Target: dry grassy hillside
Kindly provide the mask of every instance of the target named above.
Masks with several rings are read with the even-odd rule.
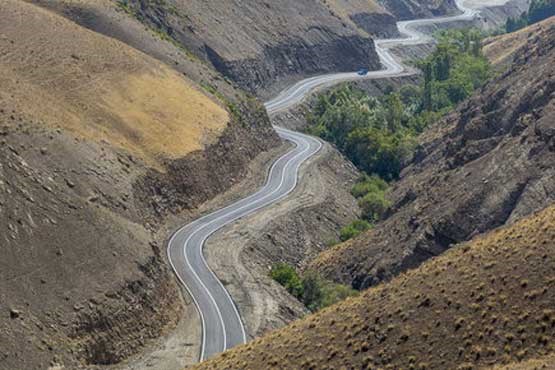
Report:
[[[134,49],[139,50],[162,63],[164,70],[171,69],[193,81],[206,93],[216,98],[218,103],[224,105],[231,114],[223,132],[217,130],[203,130],[207,135],[202,135],[203,150],[198,150],[163,163],[162,172],[158,169],[150,171],[137,182],[134,191],[136,196],[146,209],[144,213],[151,224],[159,224],[162,216],[197,207],[201,203],[228,189],[240,179],[252,159],[262,152],[279,145],[279,140],[260,101],[254,99],[178,43],[163,30],[146,23],[140,23],[144,19],[130,12],[116,2],[109,0],[97,0],[93,2],[85,0],[30,0],[30,1],[98,34],[120,41]],[[187,142],[191,135],[179,136],[160,132],[169,144],[176,141]],[[162,12],[167,2],[155,3],[149,1],[148,6],[160,5],[158,9]],[[215,121],[207,122],[206,127],[215,126]],[[210,113],[210,109],[202,111],[206,116]],[[179,94],[177,90],[166,94]],[[172,108],[170,103],[166,102],[168,109]],[[191,132],[195,133],[195,125]],[[185,110],[186,104],[181,107]],[[188,98],[186,94],[181,96]]]
[[[3,89],[2,102],[31,120],[46,125],[68,129],[80,137],[99,142],[103,140],[121,148],[151,164],[155,163],[160,158],[177,158],[204,147],[218,136],[227,124],[229,117],[225,110],[194,87],[190,82],[169,68],[119,42],[88,31],[47,11],[21,1],[8,0],[0,3],[0,33],[0,78]]]
[[[544,39],[546,34],[555,27],[555,17],[552,17],[543,21],[512,33],[502,35],[488,39],[485,43],[483,49],[484,53],[491,62],[497,66],[502,66],[510,64],[513,60],[517,51],[525,45],[529,39],[538,37]]]
[[[491,370],[555,370],[555,355],[549,355],[547,356],[543,356],[536,359],[532,359],[527,361],[513,363],[508,365],[501,365],[492,367]]]
[[[246,345],[239,347],[196,367],[208,369],[266,369],[274,368],[339,369],[474,369],[496,364],[515,362],[550,353],[554,350],[555,330],[555,309],[555,207],[550,207],[509,227],[500,229],[462,245],[431,261],[386,283],[368,290],[358,297],[347,300]]]

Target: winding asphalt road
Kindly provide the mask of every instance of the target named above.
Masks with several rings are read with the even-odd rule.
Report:
[[[267,110],[271,115],[286,110],[300,103],[308,96],[318,90],[343,82],[365,79],[376,79],[407,76],[415,73],[414,69],[406,67],[391,54],[389,49],[400,46],[408,46],[428,43],[432,42],[432,37],[419,31],[418,28],[430,25],[458,21],[471,21],[479,14],[479,10],[464,6],[464,0],[455,0],[462,13],[454,16],[412,20],[397,22],[397,26],[402,38],[384,39],[374,40],[375,48],[382,64],[383,70],[372,71],[362,77],[355,72],[327,74],[305,79],[284,90],[275,98],[266,103]],[[487,5],[485,0],[483,6]]]
[[[168,250],[169,261],[178,277],[193,298],[200,314],[202,325],[202,342],[200,360],[204,360],[214,354],[246,342],[245,330],[236,306],[226,289],[207,264],[202,249],[207,238],[223,227],[262,208],[281,200],[294,190],[297,184],[299,168],[308,159],[316,154],[322,146],[321,140],[285,129],[276,127],[278,134],[284,139],[293,143],[295,147],[275,161],[270,170],[265,185],[255,193],[229,206],[201,218],[182,228],[174,234],[169,243]]]
[[[202,326],[202,343],[200,357],[201,361],[236,345],[245,343],[247,339],[244,326],[237,308],[229,293],[207,264],[203,254],[204,243],[216,231],[233,222],[281,200],[293,191],[297,184],[299,169],[304,162],[316,154],[323,145],[318,139],[279,127],[275,128],[280,137],[293,143],[295,147],[275,161],[268,174],[266,184],[255,193],[226,207],[200,218],[178,230],[169,241],[167,252],[172,268],[193,299],[200,315]],[[375,40],[375,47],[385,69],[370,72],[365,76],[360,76],[356,73],[346,73],[330,74],[306,79],[285,90],[274,99],[266,103],[268,113],[273,114],[290,108],[318,89],[345,81],[382,78],[406,75],[413,73],[397,61],[389,51],[391,47],[402,45],[413,45],[430,41],[429,37],[418,31],[417,27],[438,23],[473,19],[479,11],[464,7],[462,0],[456,0],[462,14],[456,16],[398,22],[399,31],[406,38]]]

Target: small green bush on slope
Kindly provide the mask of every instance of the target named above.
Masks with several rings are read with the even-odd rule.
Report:
[[[340,240],[344,242],[359,235],[363,232],[371,228],[372,224],[365,220],[355,220],[350,224],[341,229],[340,234]]]
[[[358,292],[349,287],[322,279],[319,275],[312,271],[307,272],[301,277],[292,266],[280,262],[271,268],[270,276],[280,284],[286,288],[288,292],[301,301],[307,308],[313,312],[338,302],[350,296],[358,295]]]

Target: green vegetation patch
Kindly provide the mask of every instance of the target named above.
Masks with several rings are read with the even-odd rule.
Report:
[[[368,221],[364,220],[355,220],[350,224],[341,229],[340,234],[340,241],[346,241],[359,235],[365,231],[369,230],[373,226]]]
[[[312,112],[307,114],[309,132],[335,144],[360,170],[367,174],[352,188],[352,194],[358,199],[362,214],[362,220],[356,220],[341,230],[340,239],[345,241],[356,236],[372,227],[372,224],[383,219],[391,205],[386,196],[389,181],[398,179],[404,164],[413,153],[418,135],[462,101],[470,96],[474,90],[482,86],[490,77],[490,65],[481,52],[482,33],[474,29],[441,31],[437,34],[438,44],[436,50],[428,57],[415,64],[423,71],[424,79],[419,85],[406,85],[397,91],[392,91],[379,98],[370,96],[363,91],[348,84],[344,84],[319,96],[315,107]]]
[[[424,73],[424,81],[418,85],[406,85],[398,91],[391,92],[378,98],[368,96],[365,92],[346,84],[320,95],[313,111],[307,117],[309,124],[309,132],[335,144],[358,168],[369,174],[376,175],[387,181],[394,180],[398,178],[404,162],[412,153],[416,142],[415,138],[428,126],[471,95],[473,91],[483,85],[490,76],[490,65],[481,52],[482,34],[475,29],[442,31],[438,35],[438,46],[430,56],[417,63]]]
[[[357,291],[347,286],[331,282],[321,278],[317,273],[310,271],[301,276],[296,271],[294,267],[284,263],[280,263],[273,266],[270,272],[270,276],[281,285],[285,287],[287,291],[300,301],[310,310],[314,312],[334,304],[348,297],[358,295]]]

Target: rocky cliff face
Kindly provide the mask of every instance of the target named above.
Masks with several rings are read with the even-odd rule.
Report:
[[[455,0],[422,0],[418,1],[404,0],[381,0],[380,3],[390,12],[399,19],[404,20],[419,18],[427,18],[432,16],[436,16],[454,13],[457,9]]]
[[[331,278],[363,288],[377,283],[443,252],[452,245],[499,226],[511,223],[555,201],[555,67],[552,61],[555,56],[555,26],[544,28],[515,53],[515,59],[511,66],[450,115],[426,132],[413,161],[403,172],[400,180],[392,189],[390,196],[394,204],[388,218],[371,231],[356,239],[324,253],[311,265]]]
[[[279,80],[295,76],[338,71],[352,71],[364,66],[374,69],[380,66],[370,37],[367,32],[357,27],[350,18],[350,15],[368,31],[376,31],[382,34],[392,27],[392,18],[386,15],[376,18],[379,23],[370,25],[371,16],[338,13],[344,8],[325,4],[325,2],[282,0],[278,2],[240,1],[193,0],[185,2],[175,0],[159,3],[136,0],[128,2],[125,9],[150,26],[161,31],[202,59],[210,63],[219,71],[241,86],[252,92],[258,92]],[[387,26],[382,30],[379,26],[380,22]]]

